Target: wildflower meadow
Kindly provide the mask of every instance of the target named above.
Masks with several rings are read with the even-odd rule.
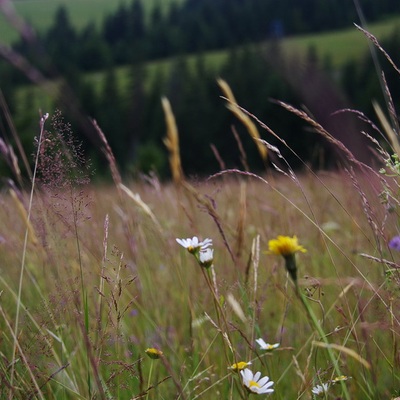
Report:
[[[345,110],[368,123],[369,131],[359,133],[368,136],[375,160],[369,165],[360,162],[307,113],[280,101],[279,105],[305,122],[316,135],[322,135],[341,156],[339,167],[331,171],[314,171],[305,164],[295,172],[281,154],[291,146],[282,140],[279,148],[268,144],[269,135],[280,135],[237,104],[227,82],[219,81],[229,108],[247,128],[268,167],[261,174],[244,169],[223,169],[207,177],[187,177],[180,161],[178,128],[168,99],[162,99],[166,122],[165,149],[169,151],[172,182],[161,182],[154,173],[131,180],[122,177],[106,137],[94,120],[113,183],[97,183],[89,161],[64,117],[57,110],[40,116],[28,186],[18,166],[24,162],[21,151],[1,141],[0,152],[9,165],[12,178],[0,195],[0,341],[0,399],[183,399],[304,399],[394,399],[400,396],[400,314],[399,310],[400,264],[399,194],[400,174],[398,125],[381,115],[379,127],[359,112]]]

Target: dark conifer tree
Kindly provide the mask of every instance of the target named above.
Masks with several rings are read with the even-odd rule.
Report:
[[[146,99],[144,114],[145,139],[157,144],[159,146],[163,146],[162,139],[165,135],[165,130],[164,115],[161,104],[161,97],[167,95],[166,84],[166,76],[165,71],[162,67],[158,67],[149,80]]]
[[[101,94],[100,105],[100,109],[98,113],[98,122],[100,126],[105,134],[117,160],[124,166],[127,159],[127,138],[126,129],[122,115],[123,103],[115,72],[115,68],[112,66],[108,68],[105,76]]]
[[[137,154],[137,148],[141,140],[145,139],[144,115],[146,100],[146,95],[144,86],[144,82],[146,77],[146,73],[143,65],[135,63],[131,65],[128,89],[127,98],[126,118],[127,140],[125,145],[128,158],[132,164]]]
[[[95,27],[94,24],[89,24],[83,31],[80,36],[78,49],[77,47],[79,64],[80,68],[85,71],[92,71],[104,69],[106,66],[111,64],[112,59],[112,55],[110,51],[110,47],[102,40]]]
[[[84,113],[89,117],[97,120],[99,113],[100,108],[99,105],[99,101],[98,96],[95,89],[94,84],[88,81],[84,81],[86,82],[82,82],[79,93],[79,97],[83,108]]]
[[[127,39],[127,43],[126,50],[129,55],[130,62],[138,62],[146,57],[148,49],[147,48],[147,39],[146,35],[147,31],[145,24],[145,19],[142,1],[138,0],[134,0],[131,5],[129,12],[129,35]]]
[[[168,30],[169,28],[164,18],[159,4],[156,4],[153,9],[151,13],[150,19],[149,36],[149,43],[148,47],[149,51],[149,56],[152,58],[161,58],[169,56],[171,53],[171,48],[169,38]]]
[[[76,68],[77,64],[77,52],[78,46],[77,39],[77,35],[70,21],[69,15],[66,8],[61,5],[56,14],[53,26],[48,31],[45,38],[45,47],[57,71],[62,73],[66,72],[72,68]]]

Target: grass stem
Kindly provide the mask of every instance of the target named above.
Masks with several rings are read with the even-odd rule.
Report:
[[[329,341],[324,331],[323,330],[321,325],[305,296],[299,288],[297,281],[295,281],[296,289],[296,293],[304,307],[309,318],[313,326],[316,330],[321,339],[327,346],[326,348],[333,367],[338,378],[342,375],[339,365],[338,359],[336,358],[332,349],[329,345]],[[340,380],[341,387],[345,398],[348,400],[350,400],[350,396],[346,385],[344,381]]]

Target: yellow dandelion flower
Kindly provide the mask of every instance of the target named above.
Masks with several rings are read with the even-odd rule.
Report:
[[[145,350],[145,352],[150,358],[154,359],[158,359],[163,356],[163,352],[162,351],[155,348],[149,348]]]
[[[267,254],[271,254],[280,255],[284,257],[285,261],[285,266],[291,277],[296,284],[297,282],[297,267],[295,257],[295,252],[306,252],[306,249],[302,246],[298,244],[297,236],[292,237],[280,235],[275,239],[270,240],[268,244],[269,248]]]
[[[240,371],[244,369],[248,366],[252,364],[251,362],[247,362],[241,361],[242,362],[235,363],[228,368],[236,372]]]
[[[269,248],[268,254],[282,255],[283,257],[287,257],[292,255],[297,252],[301,252],[305,253],[307,250],[302,246],[298,244],[297,236],[291,237],[287,236],[280,235],[275,239],[270,240],[268,244]]]

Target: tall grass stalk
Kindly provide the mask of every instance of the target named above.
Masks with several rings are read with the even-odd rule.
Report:
[[[227,108],[243,123],[247,130],[250,136],[251,136],[255,143],[262,159],[265,163],[267,160],[268,152],[267,147],[263,146],[259,141],[260,135],[256,126],[249,116],[238,107],[237,106],[237,102],[235,98],[232,90],[229,85],[226,81],[222,79],[218,79],[217,82],[221,89],[227,100]]]
[[[81,294],[82,313],[84,319],[85,335],[89,335],[89,324],[90,316],[88,298],[85,286],[83,272],[83,267],[81,251],[81,242],[78,230],[77,211],[75,208],[73,188],[72,185],[69,187],[70,193],[70,199],[72,208],[73,224],[76,247],[80,274]],[[91,379],[90,365],[89,352],[87,352],[86,359],[86,364],[87,370],[86,374],[87,378],[87,385],[89,397],[91,397],[92,384]],[[80,312],[79,308],[77,311]]]
[[[107,258],[108,248],[109,219],[109,215],[107,214],[104,221],[104,226],[103,249],[103,254],[100,273],[99,282],[98,310],[98,329],[96,342],[97,354],[97,358],[100,359],[103,351],[103,347],[100,342],[101,340],[101,326],[103,319],[103,307],[105,287],[105,274]]]
[[[46,121],[48,117],[47,113],[40,118],[40,129],[38,141],[38,146],[36,154],[35,165],[31,183],[31,188],[28,208],[27,219],[28,223],[26,227],[23,245],[21,262],[18,289],[18,295],[16,305],[16,312],[13,337],[14,337],[11,365],[10,380],[10,386],[12,387],[14,383],[14,379],[16,355],[18,344],[19,324],[21,304],[21,300],[26,257],[30,222],[36,178],[37,168],[41,146],[42,138]],[[11,400],[14,392],[10,389],[10,395],[9,399]],[[37,386],[36,380],[34,377],[32,382]],[[39,396],[41,394],[41,390],[37,387]]]
[[[173,115],[171,104],[167,98],[163,97],[162,100],[162,105],[165,117],[167,132],[166,136],[164,139],[164,143],[167,148],[169,152],[169,157],[170,167],[173,179],[174,182],[179,185],[184,178],[181,163],[178,130],[174,114]]]

